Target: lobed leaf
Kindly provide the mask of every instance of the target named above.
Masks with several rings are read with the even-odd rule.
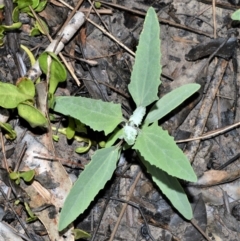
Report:
[[[32,96],[22,93],[16,86],[11,84],[7,83],[0,82],[0,97],[1,95],[0,102],[0,106],[7,109],[12,109],[17,107],[19,103],[20,103],[27,100],[31,100],[33,99]]]
[[[154,9],[150,7],[146,15],[144,23],[143,30],[140,36],[139,43],[137,48],[135,62],[131,76],[131,81],[128,87],[130,93],[138,108],[140,106],[146,107],[153,102],[158,99],[157,92],[158,94],[158,87],[160,84],[160,78],[161,70],[160,59],[161,55],[160,50],[160,29],[158,19]]]
[[[200,84],[186,84],[176,89],[165,95],[153,105],[150,111],[145,120],[145,123],[152,123],[159,120],[163,117],[169,113],[183,102],[188,98],[200,88]]]
[[[121,105],[108,102],[104,102],[100,100],[96,100],[82,97],[73,97],[63,96],[61,97],[56,97],[54,108],[54,112],[55,111],[65,115],[70,116],[76,119],[89,126],[96,131],[104,131],[106,135],[113,131],[116,127],[122,120]]]
[[[173,138],[165,131],[160,128],[155,121],[151,126],[143,126],[142,132],[141,130],[132,149],[137,149],[147,162],[148,162],[152,165],[165,171],[170,175],[189,181],[194,182],[198,180],[187,158],[182,151],[176,144]]]
[[[138,153],[139,158],[140,157],[141,161],[147,169],[147,173],[151,174],[153,180],[163,193],[169,200],[172,204],[185,218],[189,220],[193,218],[192,210],[191,206],[185,193],[182,187],[176,178],[169,175],[165,172],[152,165],[151,165]]]
[[[91,162],[87,165],[70,191],[64,203],[62,210],[60,214],[59,226],[58,227],[60,232],[62,230],[78,217],[81,214],[85,211],[94,198],[98,193],[105,185],[106,183],[111,177],[116,167],[116,165],[119,155],[119,148],[115,147],[111,147],[102,149],[96,151],[92,158]]]

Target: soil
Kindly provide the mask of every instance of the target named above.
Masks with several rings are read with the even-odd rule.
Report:
[[[113,177],[99,193],[86,211],[75,220],[74,226],[92,235],[92,237],[79,239],[95,241],[114,240],[128,241],[155,240],[163,241],[178,240],[186,241],[223,240],[235,241],[240,240],[239,193],[239,148],[240,133],[238,128],[240,120],[239,76],[236,71],[239,62],[238,43],[239,23],[230,19],[230,15],[238,8],[238,1],[213,1],[201,0],[138,0],[105,0],[100,9],[100,18],[95,13],[89,14],[90,19],[104,28],[120,42],[132,51],[136,51],[139,38],[143,25],[144,15],[150,6],[154,7],[160,20],[161,58],[162,71],[159,98],[177,87],[189,83],[200,83],[202,87],[200,91],[168,116],[159,124],[178,140],[202,136],[205,132],[210,135],[198,141],[185,141],[178,144],[188,157],[198,177],[198,183],[188,183],[180,181],[186,192],[193,208],[194,218],[191,222],[184,219],[155,185],[134,154],[128,151],[121,157]],[[94,144],[86,153],[79,154],[75,152],[76,148],[85,146],[84,142],[68,140],[65,135],[32,127],[17,115],[17,111],[11,110],[6,120],[13,125],[18,137],[11,142],[2,136],[0,178],[2,191],[8,195],[0,195],[1,213],[0,240],[42,240],[75,240],[71,234],[71,228],[63,235],[56,232],[59,213],[72,184],[81,173],[99,146]],[[132,54],[92,24],[87,20],[66,45],[62,52],[81,85],[75,81],[72,75],[68,72],[67,80],[59,85],[55,95],[82,96],[121,104],[124,114],[127,118],[134,109],[134,105],[129,96],[128,89],[134,58]],[[17,65],[16,52],[20,55],[28,71],[32,66],[25,52],[19,48],[20,43],[27,46],[37,58],[50,43],[46,35],[28,36],[35,20],[23,12],[19,17],[23,24],[20,30],[13,32],[18,37],[14,40],[15,52],[13,49],[9,32],[6,33],[4,46],[0,49],[0,81],[15,84],[19,78],[24,76]],[[48,24],[50,36],[54,39],[72,10],[58,1],[51,0],[39,15]],[[21,171],[32,169],[36,171],[34,182],[28,185],[21,180],[20,187],[10,183],[5,166],[4,159],[11,170],[18,166]],[[103,140],[104,135],[88,129],[88,133],[77,133],[82,137],[89,138],[97,142]],[[23,204],[25,200],[29,203],[30,207],[39,219],[34,222],[26,223],[28,215]],[[51,123],[57,128],[67,127],[68,118],[54,114],[55,120]],[[82,1],[81,7],[87,15],[90,8],[89,1]],[[208,58],[224,41],[228,41],[224,48],[209,59]],[[115,232],[117,221],[126,202],[127,207]],[[93,66],[78,59],[96,60],[97,65]],[[67,0],[68,4],[73,7],[79,4],[79,0]],[[59,141],[52,144],[51,134],[59,135]],[[16,190],[11,194],[7,194],[8,186]],[[6,231],[6,223],[16,230]],[[3,24],[8,13],[9,9],[3,13]],[[221,166],[233,158],[237,159],[225,166]],[[15,199],[20,199],[22,204],[14,205]],[[12,234],[11,238],[3,236],[8,232]],[[37,96],[39,102],[45,97]],[[41,75],[41,80],[45,80],[46,76]],[[132,185],[134,189],[130,195]]]

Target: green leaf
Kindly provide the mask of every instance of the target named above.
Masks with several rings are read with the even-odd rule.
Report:
[[[104,148],[106,147],[106,142],[105,141],[101,141],[99,142],[98,143],[99,147]]]
[[[96,1],[94,2],[94,6],[96,9],[100,9],[101,7],[101,2]]]
[[[48,97],[48,108],[50,109],[51,108],[52,110],[55,102],[55,98],[54,94],[50,94],[49,92]]]
[[[67,226],[86,210],[89,205],[100,190],[104,187],[106,183],[111,177],[116,167],[118,156],[119,148],[112,147],[101,149],[96,151],[92,158],[91,162],[87,165],[70,191],[64,203],[62,210],[60,214],[59,226],[58,227],[59,231],[63,230]]]
[[[47,2],[47,0],[44,0],[40,2],[38,6],[34,9],[36,11],[34,12],[39,12],[43,11],[46,6]]]
[[[15,182],[18,186],[20,183],[20,178],[17,178],[15,181]]]
[[[135,144],[132,148],[138,150],[143,157],[147,161],[152,165],[156,166],[156,167],[161,169],[168,173],[168,174],[188,181],[195,182],[197,181],[197,177],[192,168],[189,161],[180,148],[176,144],[173,138],[165,131],[160,127],[158,127],[157,123],[154,123],[150,126],[144,126],[142,130],[140,131]]]
[[[140,34],[139,44],[137,48],[135,62],[131,76],[131,81],[128,87],[130,93],[138,108],[140,106],[146,107],[153,102],[158,99],[157,92],[158,94],[158,87],[160,84],[160,76],[161,72],[160,57],[161,57],[160,50],[160,31],[158,19],[154,9],[150,7],[147,13],[144,24],[142,33]]]
[[[24,205],[27,212],[30,217],[28,219],[27,217],[27,222],[32,222],[38,219],[38,218],[32,211],[27,202],[24,202]]]
[[[9,176],[11,180],[15,180],[19,178],[20,176],[19,172],[13,172],[9,173]]]
[[[16,7],[13,9],[12,16],[13,22],[18,22],[19,20],[19,9],[20,8]]]
[[[150,111],[145,120],[145,123],[152,123],[159,120],[160,119],[169,113],[183,102],[188,98],[200,88],[200,84],[186,84],[176,89],[165,95],[153,105]]]
[[[20,103],[17,107],[19,116],[20,116],[28,122],[32,128],[34,128],[38,126],[43,127],[47,127],[48,122],[46,118],[43,114],[42,112],[41,112],[33,106],[26,103]]]
[[[3,46],[4,42],[4,41],[3,38],[4,40],[4,35],[1,30],[1,25],[0,27],[0,46]],[[3,30],[3,32],[4,32],[4,31]]]
[[[193,218],[192,210],[191,206],[185,193],[183,189],[176,178],[169,175],[165,172],[149,164],[149,162],[145,161],[143,157],[138,154],[142,163],[144,164],[147,169],[147,172],[151,174],[153,180],[163,193],[170,201],[175,208],[187,219],[189,220]]]
[[[73,118],[69,117],[68,120],[68,127],[66,129],[66,136],[68,140],[70,140],[74,137],[75,133],[75,122]]]
[[[240,9],[236,10],[231,16],[232,21],[233,20],[240,21]]]
[[[16,23],[11,24],[13,25],[1,25],[1,26],[5,31],[9,31],[13,30],[18,29],[22,26],[22,23],[20,22],[16,22]]]
[[[31,6],[34,10],[39,4],[39,0],[32,0],[32,5]]]
[[[59,136],[57,135],[52,135],[53,140],[57,142],[59,141]]]
[[[47,23],[46,25],[45,21],[39,18],[38,20],[40,21],[40,24],[37,20],[36,23],[34,25],[35,29],[38,29],[41,33],[45,35],[49,33],[49,29]]]
[[[65,68],[64,65],[63,65],[55,54],[50,52],[43,52],[39,57],[39,63],[42,70],[45,74],[48,74],[49,67],[48,62],[48,56],[51,56],[50,72],[50,76],[49,80],[50,84],[49,89],[49,94],[51,94],[53,95],[57,87],[58,83],[65,81],[67,77],[67,73]]]
[[[31,30],[29,36],[33,37],[36,36],[40,35],[41,33],[38,28],[34,25],[34,26]]]
[[[20,91],[24,94],[29,95],[32,97],[36,96],[35,95],[35,87],[32,81],[29,79],[25,77],[22,78],[17,82],[17,86],[19,90]]]
[[[20,177],[24,179],[25,182],[31,182],[33,179],[35,175],[35,171],[33,170],[28,170],[30,171],[25,171],[20,173]]]
[[[77,240],[81,238],[89,238],[92,236],[90,234],[80,229],[73,229],[72,232],[74,236],[74,239]]]
[[[90,140],[89,141],[87,146],[77,147],[75,150],[76,153],[81,154],[86,152],[90,149],[91,145],[92,144]]]
[[[121,108],[120,104],[115,104],[108,102],[104,102],[100,100],[96,100],[82,97],[73,97],[63,96],[61,97],[56,97],[54,111],[58,112],[65,115],[70,116],[76,119],[89,126],[96,131],[104,131],[106,135],[113,131],[116,127],[122,120]]]
[[[46,74],[48,73],[48,67],[49,69],[48,62],[48,56],[49,56],[47,52],[43,52],[39,57],[38,62],[39,60],[39,64],[43,72]]]
[[[21,11],[19,12],[26,13],[30,16],[33,17],[33,13],[32,15],[30,8],[28,6],[19,10]]]
[[[17,3],[19,9],[22,9],[28,7],[30,5],[31,7],[32,3],[32,0],[18,0]]]
[[[32,66],[35,64],[36,60],[33,54],[30,49],[26,47],[26,46],[21,44],[20,46],[22,50],[23,49],[25,51],[28,56],[29,59],[31,63],[31,67]]]
[[[3,129],[6,133],[7,132],[5,135],[6,139],[12,140],[16,139],[17,135],[16,131],[15,131],[11,125],[7,123],[4,123],[0,122],[0,126],[2,130]]]
[[[75,131],[78,132],[84,133],[87,134],[87,129],[85,125],[78,120],[76,119],[74,119],[75,125]]]
[[[7,83],[0,82],[0,106],[7,109],[12,109],[17,107],[19,103],[20,103],[27,100],[32,100],[32,97],[29,95],[24,94],[14,85]]]
[[[105,145],[105,147],[109,147],[113,145],[116,141],[118,139],[122,138],[123,136],[123,128],[120,129],[118,126],[110,136],[107,141]]]

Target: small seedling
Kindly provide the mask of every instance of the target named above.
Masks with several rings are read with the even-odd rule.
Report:
[[[156,184],[170,201],[175,208],[187,219],[192,219],[192,210],[186,195],[177,178],[183,179],[192,182],[196,182],[197,178],[187,158],[178,147],[172,137],[158,125],[158,121],[178,106],[201,87],[197,84],[190,84],[182,86],[165,95],[162,99],[158,99],[158,88],[161,83],[159,79],[161,73],[160,56],[160,41],[159,37],[160,33],[158,18],[153,8],[150,8],[147,13],[136,54],[135,62],[131,76],[131,81],[128,87],[130,93],[136,105],[136,109],[127,121],[122,116],[121,105],[82,97],[67,97],[69,96],[56,97],[53,109],[58,112],[76,119],[89,126],[95,131],[102,131],[107,135],[111,134],[106,144],[105,148],[97,150],[93,156],[91,162],[87,165],[70,191],[66,199],[60,215],[59,226],[59,232],[65,228],[81,214],[87,209],[89,205],[98,193],[112,176],[121,153],[127,148],[135,150],[139,158]],[[146,106],[152,105],[149,112],[146,114]],[[118,139],[121,140],[115,144]]]
[[[50,108],[53,104],[54,100],[54,94],[59,83],[63,82],[65,81],[67,77],[67,73],[66,69],[57,56],[57,55],[51,52],[43,52],[39,57],[39,64],[43,73],[44,73],[48,76],[49,80],[48,97],[49,102],[49,106]]]
[[[4,43],[4,39],[3,41],[4,37],[4,34],[5,32],[15,30],[20,28],[22,24],[23,23],[18,22],[17,23],[13,23],[13,24],[8,26],[6,25],[0,25],[0,45],[1,47]]]
[[[14,22],[18,22],[19,20],[19,16],[20,12],[23,13],[27,13],[29,16],[34,17],[30,8],[31,7],[32,8],[34,12],[39,12],[43,11],[46,6],[47,2],[47,0],[15,0],[14,3],[16,3],[16,6],[13,11],[12,16]],[[41,24],[40,25],[37,21],[34,23],[34,27],[31,29],[30,36],[35,36],[41,34],[46,34],[45,31],[46,29],[48,32],[48,28],[47,25],[43,20],[39,18],[39,19],[41,22]],[[41,25],[45,26],[44,27],[44,29],[42,29]]]
[[[23,77],[17,81],[16,86],[12,84],[0,82],[0,106],[7,109],[12,109],[17,108],[19,116],[26,120],[32,128],[38,127],[42,127],[47,128],[48,122],[44,114],[35,107],[34,97],[36,96],[35,89],[35,85],[29,78]],[[65,68],[55,54],[49,52],[45,52],[40,55],[39,60],[40,66],[45,74],[51,73],[49,80],[49,106],[51,106],[54,100],[53,96],[59,82],[65,81],[67,77],[67,73]],[[25,47],[21,46],[27,53],[33,65],[35,61],[33,56],[29,50]],[[49,57],[50,63],[48,60]]]
[[[75,152],[80,154],[83,153],[87,152],[90,148],[92,144],[92,141],[88,138],[77,135],[76,132],[83,133],[87,134],[87,131],[85,125],[84,126],[81,122],[70,117],[69,118],[68,128],[60,128],[56,129],[56,127],[52,127],[52,130],[55,131],[57,130],[57,132],[62,134],[66,136],[68,140],[70,140],[74,138],[77,142],[82,142],[87,143],[87,146],[77,147],[75,150]],[[58,141],[59,139],[60,138],[56,135],[53,135],[53,139],[54,141]]]
[[[27,171],[23,171],[13,172],[9,173],[9,176],[12,181],[13,179],[18,186],[20,183],[20,181],[21,177],[24,181],[24,182],[28,183],[32,181],[33,181],[35,175],[35,171],[34,170],[31,170]],[[29,216],[29,219],[28,217],[27,222],[31,222],[36,220],[37,218],[31,210],[27,202],[23,201],[26,210]],[[22,202],[19,200],[15,201],[16,206],[17,205]]]
[[[31,182],[33,179],[35,175],[35,171],[33,170],[28,170],[30,171],[18,172],[11,172],[9,175],[10,179],[15,180],[16,184],[20,184],[20,180],[21,178],[26,182]]]
[[[26,211],[29,216],[26,221],[26,222],[30,223],[28,222],[33,222],[37,220],[38,218],[32,211],[27,202],[23,202]],[[20,200],[16,200],[14,203],[16,204],[14,205],[17,205],[21,203],[21,202]]]
[[[0,45],[1,47],[4,43],[4,34],[5,32],[15,30],[20,28],[22,24],[22,23],[17,21],[11,25],[2,25],[2,17],[0,20]],[[4,7],[5,7],[4,4],[0,4],[0,7],[1,15],[3,15]]]
[[[1,47],[4,43],[4,34],[5,32],[15,30],[20,28],[22,24],[22,23],[17,21],[11,25],[2,25],[1,23],[0,28],[0,45]],[[0,5],[0,10],[3,11],[5,6],[4,5]]]
[[[47,120],[44,115],[44,114],[39,111],[34,105],[35,89],[35,87],[32,81],[24,77],[18,81],[16,86],[11,84],[7,83],[0,82],[0,106],[7,109],[12,109],[17,108],[18,110],[18,114],[27,121],[30,125],[30,126],[34,128],[38,126],[45,127],[47,127]]]
[[[27,202],[24,202],[24,205],[27,212],[29,216],[26,221],[29,223],[29,222],[33,222],[37,220],[38,218],[34,213],[29,206]]]

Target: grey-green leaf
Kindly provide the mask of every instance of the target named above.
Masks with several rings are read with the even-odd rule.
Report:
[[[137,106],[141,106],[145,107],[153,102],[158,99],[157,92],[158,94],[158,87],[160,84],[160,78],[161,70],[160,59],[161,55],[160,50],[160,29],[158,19],[154,10],[151,6],[147,13],[144,24],[142,33],[140,34],[139,44],[137,48],[135,62],[131,76],[131,81],[128,87],[130,93],[133,99]]]
[[[100,100],[96,100],[88,98],[80,97],[71,97],[63,96],[61,97],[56,97],[56,103],[55,101],[54,111],[55,111],[74,118],[89,126],[96,131],[104,131],[106,135],[112,132],[121,121],[123,120],[122,115],[121,108],[120,104],[116,104],[108,102],[104,102]]]
[[[175,89],[169,93],[165,95],[153,105],[150,111],[145,120],[145,123],[152,123],[159,120],[160,119],[169,113],[183,102],[188,98],[200,88],[200,86],[201,85],[192,83],[193,84],[187,84]]]
[[[63,230],[63,229],[73,221],[81,214],[85,211],[94,198],[98,193],[105,185],[106,183],[111,177],[116,167],[116,165],[119,155],[118,156],[119,148],[115,147],[111,147],[97,150],[92,158],[91,162],[87,165],[70,191],[64,203],[62,210],[60,214],[59,226],[59,231]]]
[[[232,13],[231,18],[233,20],[240,21],[240,9],[236,10],[236,11]]]
[[[168,173],[168,174],[188,181],[195,182],[197,181],[197,177],[192,168],[189,161],[180,148],[176,144],[173,138],[165,131],[155,123],[150,126],[143,126],[143,128],[140,132],[132,149],[137,149],[147,162],[148,161],[151,165],[157,166],[156,167],[161,169]]]
[[[7,109],[12,109],[17,107],[19,103],[20,103],[26,100],[31,100],[33,99],[32,96],[22,93],[16,86],[11,84],[7,83],[0,82],[0,106]]]
[[[176,178],[169,175],[165,172],[158,168],[154,166],[149,164],[149,162],[145,161],[143,157],[139,155],[140,159],[147,169],[147,172],[151,174],[153,180],[163,193],[170,201],[175,208],[188,220],[192,219],[193,214],[192,213],[192,209],[187,197],[183,189]]]

